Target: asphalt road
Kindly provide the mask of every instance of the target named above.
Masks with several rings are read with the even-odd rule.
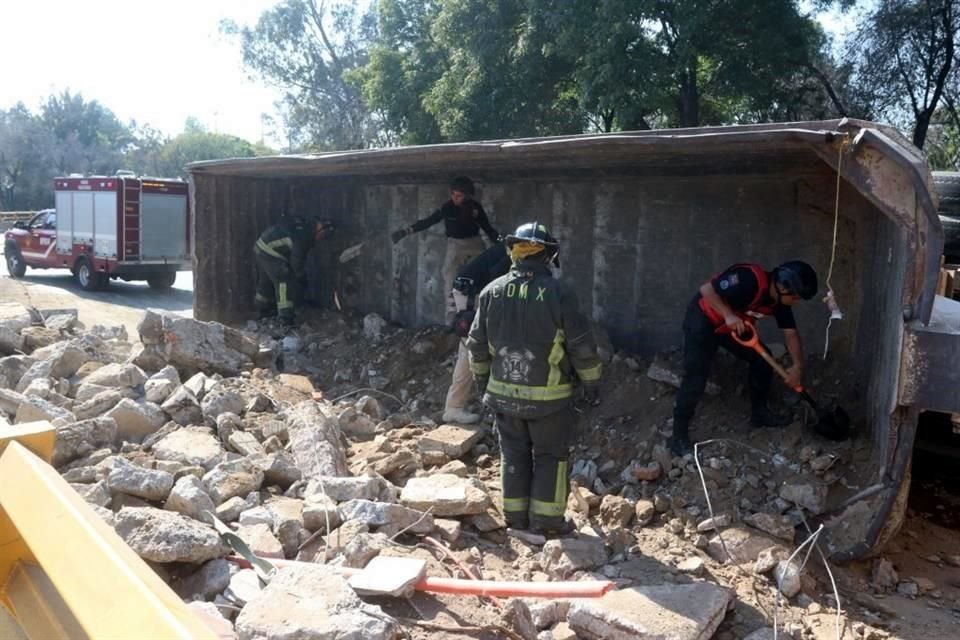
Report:
[[[80,322],[87,326],[98,324],[124,324],[132,342],[137,340],[136,324],[141,320],[143,310],[151,308],[168,310],[188,317],[192,315],[193,289],[192,272],[180,272],[172,288],[164,291],[153,290],[144,282],[125,282],[121,280],[111,280],[107,290],[93,292],[83,291],[67,269],[28,269],[24,279],[12,279],[7,272],[5,260],[0,260],[0,301],[17,302],[42,309],[77,308]]]

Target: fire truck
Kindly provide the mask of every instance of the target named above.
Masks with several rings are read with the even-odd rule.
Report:
[[[164,289],[171,287],[178,271],[191,269],[190,211],[187,182],[179,180],[139,177],[121,172],[114,176],[66,177],[54,179],[55,209],[40,210],[28,223],[19,222],[5,234],[4,249],[8,273],[14,278],[23,277],[27,268],[70,268],[82,289],[93,291],[104,288],[111,279],[146,280],[151,288]]]

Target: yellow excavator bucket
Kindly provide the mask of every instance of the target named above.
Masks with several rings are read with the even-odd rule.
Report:
[[[0,609],[0,639],[33,640],[76,639],[217,639],[215,635],[49,465],[55,439],[55,430],[47,421],[0,427]]]

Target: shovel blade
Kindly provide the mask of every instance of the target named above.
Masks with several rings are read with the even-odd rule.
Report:
[[[815,429],[818,434],[831,440],[840,441],[847,439],[850,434],[850,417],[842,408],[838,407],[833,411],[827,411],[821,412],[818,416],[818,420]]]
[[[362,252],[365,243],[360,243],[347,248],[339,255],[339,263],[345,263],[358,257]]]

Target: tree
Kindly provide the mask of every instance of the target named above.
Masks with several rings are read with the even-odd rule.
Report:
[[[184,132],[168,141],[157,151],[155,165],[158,169],[157,174],[166,177],[186,177],[185,166],[192,162],[215,159],[252,157],[256,156],[256,147],[248,141],[230,135],[207,132],[196,119],[191,118],[187,121]]]
[[[96,101],[86,102],[80,94],[73,94],[68,90],[56,95],[50,96],[42,106],[40,116],[44,124],[53,135],[58,145],[55,161],[57,171],[63,173],[80,172],[94,174],[109,174],[115,172],[123,162],[123,155],[134,140],[132,133],[112,112]]]
[[[372,38],[373,21],[371,17],[359,14],[353,3],[318,0],[285,0],[263,13],[254,27],[241,27],[228,20],[221,25],[223,32],[238,37],[245,65],[269,83],[282,89],[289,117],[288,128],[299,130],[297,137],[306,138],[310,147],[317,149],[345,149],[364,148],[377,138],[377,128],[358,88],[346,79],[347,73],[366,64],[367,42]]]
[[[52,182],[55,172],[53,157],[55,142],[52,134],[38,117],[34,116],[21,102],[7,111],[0,111],[0,210],[30,210],[52,205]]]
[[[848,47],[847,57],[856,67],[855,84],[868,99],[878,115],[910,131],[913,142],[918,148],[923,148],[934,114],[952,97],[947,93],[956,75],[957,38],[960,27],[960,0],[879,0]]]

